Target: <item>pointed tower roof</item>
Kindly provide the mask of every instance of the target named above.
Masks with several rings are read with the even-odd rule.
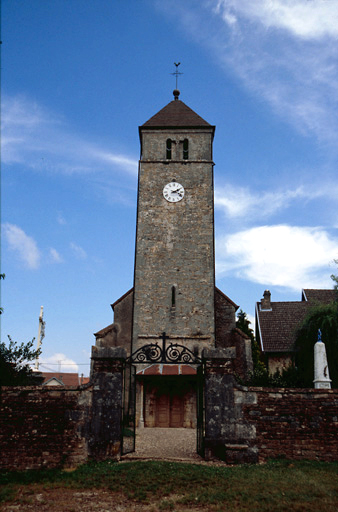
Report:
[[[174,93],[175,99],[163,108],[142,125],[140,129],[178,128],[178,127],[185,128],[201,128],[203,127],[216,128],[207,122],[183,102],[178,99],[179,91],[175,90]]]

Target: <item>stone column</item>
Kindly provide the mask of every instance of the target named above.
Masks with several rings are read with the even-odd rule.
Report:
[[[229,463],[255,463],[258,459],[257,449],[253,445],[256,435],[255,428],[251,425],[247,424],[243,418],[242,406],[246,403],[254,403],[257,398],[254,393],[248,392],[246,388],[236,383],[233,373],[233,361],[236,355],[235,348],[219,349],[206,350],[202,353],[205,360],[205,459],[219,458]]]
[[[104,347],[106,348],[92,347],[92,359],[91,380],[93,384],[93,391],[91,412],[88,427],[88,440],[89,456],[98,460],[102,460],[108,458],[120,458],[122,400],[123,392],[123,378],[124,362],[126,358],[126,351],[122,348]]]

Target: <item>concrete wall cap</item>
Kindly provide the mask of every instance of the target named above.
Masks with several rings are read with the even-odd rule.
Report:
[[[236,348],[234,347],[228,347],[228,348],[206,349],[203,350],[202,354],[204,359],[232,359],[236,358]]]
[[[126,359],[127,355],[127,353],[125,349],[121,347],[99,347],[93,346],[92,349],[92,359]]]

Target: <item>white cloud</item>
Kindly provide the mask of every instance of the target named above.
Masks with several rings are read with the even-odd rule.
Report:
[[[338,63],[337,59],[338,47],[338,0],[206,0],[202,3],[188,1],[172,0],[169,7],[166,3],[157,1],[156,5],[168,16],[173,16],[176,24],[179,19],[186,34],[190,34],[197,43],[208,48],[212,56],[228,73],[232,72],[239,78],[247,89],[272,108],[275,113],[302,133],[316,137],[321,142],[330,143],[333,148],[337,148],[338,136],[338,118],[336,112],[336,106],[338,102]]]
[[[67,125],[66,121],[56,114],[45,109],[35,102],[22,96],[8,97],[3,97],[2,112],[3,129],[2,138],[2,156],[3,162],[8,164],[23,163],[28,167],[39,170],[69,174],[79,173],[84,174],[106,174],[112,171],[137,176],[137,160],[121,154],[110,152],[92,142],[85,139],[73,133]]]
[[[338,100],[338,89],[337,78],[338,68],[336,56],[338,49],[338,0],[325,1],[291,0],[258,0],[254,2],[250,0],[222,0],[216,2],[214,13],[224,22],[222,38],[212,40],[220,61],[235,72],[243,81],[249,89],[265,99],[279,115],[293,124],[299,131],[315,134],[318,139],[337,143],[338,135],[338,124],[334,106]],[[230,15],[236,19],[236,23],[228,20]]]
[[[10,249],[16,253],[19,258],[28,268],[33,269],[39,268],[41,255],[37,245],[34,239],[28,235],[19,227],[13,224],[5,223],[3,226],[3,233],[6,239]]]
[[[217,4],[214,11],[220,13],[227,23],[233,24],[235,19],[242,16],[249,20],[257,21],[267,28],[285,29],[289,33],[296,37],[314,39],[321,38],[327,36],[334,37],[338,37],[338,0],[254,0],[217,0]]]
[[[266,217],[288,206],[291,201],[298,198],[308,198],[312,195],[302,187],[292,190],[269,192],[253,193],[247,188],[233,186],[229,184],[223,187],[215,189],[215,207],[223,209],[226,215],[230,217],[246,217],[249,215],[252,220],[253,216],[256,218]]]
[[[47,357],[41,356],[40,359],[40,367],[41,371],[64,372],[73,372],[78,373],[79,369],[77,363],[62,353],[56,353],[51,356]]]
[[[285,287],[296,290],[306,287],[332,287],[330,276],[330,264],[338,254],[338,239],[331,238],[328,233],[320,228],[294,227],[286,225],[257,227],[236,233],[216,240],[216,270],[218,275],[233,275],[265,286],[269,285]]]
[[[301,201],[303,205],[306,202],[317,199],[328,201],[334,201],[337,205],[338,193],[338,187],[336,183],[329,183],[318,186],[308,185],[286,190],[252,192],[248,187],[241,187],[228,184],[215,188],[215,207],[224,211],[225,215],[231,218],[250,218],[250,221],[268,217],[288,207],[297,201]]]
[[[56,249],[52,248],[50,248],[49,253],[51,260],[56,263],[61,263],[63,262],[63,258],[62,257]]]
[[[137,171],[137,166],[138,164],[136,160],[127,157],[122,155],[117,154],[113,154],[108,152],[97,151],[97,152],[93,151],[93,155],[94,154],[103,161],[106,162],[116,164],[124,168],[130,172],[131,174],[135,174]]]
[[[71,241],[70,246],[73,252],[78,259],[85,259],[87,258],[87,254],[85,250],[80,246],[77,244]]]

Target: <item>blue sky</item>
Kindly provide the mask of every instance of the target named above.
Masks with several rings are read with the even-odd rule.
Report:
[[[137,163],[139,156],[138,126],[172,100],[174,62],[180,61],[179,98],[216,128],[214,147],[215,175],[216,285],[253,318],[255,302],[261,299],[264,289],[271,289],[272,300],[299,300],[302,288],[332,287],[330,276],[336,269],[332,259],[338,258],[338,60],[338,0],[174,0],[167,2],[152,0],[2,0],[2,271],[7,275],[2,285],[2,339],[9,333],[14,340],[27,341],[37,336],[40,305],[44,306],[46,326],[41,369],[88,372],[93,333],[113,322],[110,304],[132,287],[136,212]]]

